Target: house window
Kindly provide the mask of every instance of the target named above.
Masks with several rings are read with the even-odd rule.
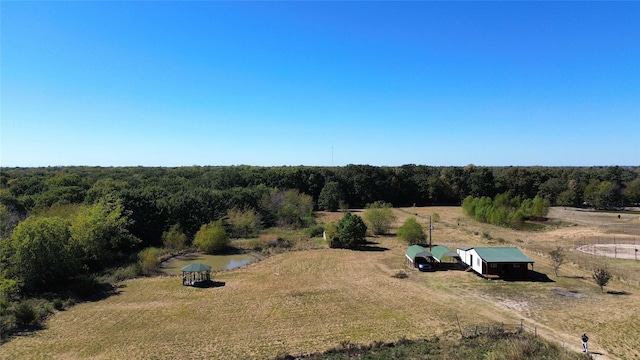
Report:
[[[492,268],[497,268],[497,263],[491,263],[490,266]]]
[[[481,265],[481,261],[479,257],[477,260],[477,266],[480,266]]]
[[[513,268],[520,268],[520,264],[513,264]]]

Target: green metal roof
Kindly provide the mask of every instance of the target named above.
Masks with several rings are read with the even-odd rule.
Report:
[[[424,247],[417,245],[413,245],[408,248],[406,252],[406,256],[410,258],[413,262],[417,256],[427,258],[432,257],[432,254],[425,249]]]
[[[211,266],[205,264],[199,263],[193,263],[186,266],[181,269],[182,272],[196,272],[211,271]]]
[[[523,254],[519,248],[515,247],[476,247],[474,248],[480,257],[484,260],[488,262],[507,263],[515,262],[526,263],[534,263],[534,261]]]
[[[443,260],[443,258],[448,257],[458,257],[457,253],[452,251],[448,248],[444,246],[440,245],[435,245],[437,246],[432,247],[431,252],[435,258],[439,260]]]

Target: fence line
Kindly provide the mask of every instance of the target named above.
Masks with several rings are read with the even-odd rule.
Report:
[[[624,259],[639,260],[640,258],[640,238],[624,236],[613,236],[603,236],[585,237],[574,241],[574,248],[583,252],[596,256]]]
[[[519,333],[526,332],[533,333],[537,338],[537,327],[525,325],[523,320],[518,323],[497,323],[481,324],[470,326],[463,328],[460,324],[458,316],[456,315],[457,322],[462,338],[470,338],[482,335],[497,335],[505,333]]]

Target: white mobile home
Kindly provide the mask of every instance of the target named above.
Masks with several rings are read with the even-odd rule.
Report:
[[[462,262],[469,266],[477,273],[486,278],[522,278],[528,276],[528,264],[534,264],[534,261],[526,256],[516,247],[477,247],[473,248],[458,248],[457,252]]]

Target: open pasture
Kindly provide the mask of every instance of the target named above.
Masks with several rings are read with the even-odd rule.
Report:
[[[528,328],[535,328],[539,335],[575,350],[580,348],[579,335],[589,333],[591,350],[602,353],[597,359],[640,359],[640,288],[638,284],[639,262],[594,257],[574,250],[572,244],[576,238],[612,231],[597,224],[585,224],[551,212],[553,219],[541,230],[529,232],[516,231],[478,223],[464,216],[460,207],[396,208],[397,227],[409,216],[414,216],[424,225],[429,224],[429,216],[438,213],[440,220],[434,223],[433,242],[453,248],[460,246],[518,246],[536,262],[534,268],[542,280],[521,282],[489,281],[463,270],[422,273],[406,268],[404,257],[405,246],[392,235],[368,238],[374,245],[370,251],[327,249],[285,252],[237,269],[215,274],[214,280],[223,286],[202,289],[183,287],[178,276],[133,279],[122,283],[117,294],[101,301],[84,303],[53,315],[44,330],[13,339],[0,347],[0,358],[108,359],[119,358],[164,358],[227,359],[270,358],[287,353],[295,354],[322,351],[346,341],[366,343],[437,335],[456,339],[460,336],[456,315],[464,328],[494,322],[512,324],[524,323]],[[616,277],[605,289],[611,292],[603,294],[591,278],[593,264],[607,266]],[[558,277],[554,275],[546,252],[559,245],[567,248],[567,258]],[[401,270],[409,272],[409,278],[398,279],[391,276]],[[337,214],[320,213],[319,221],[334,218]]]

